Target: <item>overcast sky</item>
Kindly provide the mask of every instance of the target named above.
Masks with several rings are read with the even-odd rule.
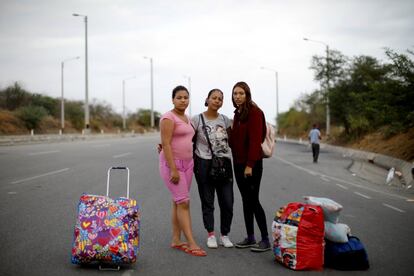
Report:
[[[164,113],[171,108],[171,91],[177,84],[188,85],[187,76],[191,76],[192,115],[204,110],[204,99],[211,88],[221,88],[225,94],[225,102],[221,112],[232,117],[231,88],[238,81],[244,80],[251,86],[253,99],[265,111],[268,121],[274,119],[276,112],[275,73],[259,69],[263,66],[279,71],[279,112],[287,111],[301,94],[310,93],[320,85],[313,80],[313,73],[309,68],[312,55],[325,55],[325,45],[304,41],[303,37],[325,42],[332,48],[340,51],[347,56],[371,55],[385,62],[384,47],[389,47],[401,53],[414,48],[414,1],[408,0],[348,0],[290,1],[268,0],[199,0],[173,0],[169,1],[149,0],[116,1],[112,0],[0,0],[0,88],[4,88],[16,81],[20,82],[26,90],[60,98],[61,90],[61,61],[80,55],[80,59],[65,63],[65,98],[73,100],[85,100],[85,68],[84,23],[82,17],[73,17],[73,13],[88,15],[89,81],[89,101],[95,98],[110,103],[117,112],[122,113],[122,80],[133,76],[137,78],[126,81],[126,110],[133,113],[139,108],[150,108],[150,62],[142,56],[152,57],[154,64],[154,110]]]

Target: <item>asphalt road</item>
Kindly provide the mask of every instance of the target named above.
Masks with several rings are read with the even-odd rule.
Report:
[[[170,224],[170,196],[159,177],[158,168],[158,157],[155,147],[159,136],[138,136],[140,137],[106,140],[0,147],[0,275],[103,275],[193,275],[292,275],[298,272],[287,269],[275,262],[272,252],[256,253],[241,249],[207,249],[208,256],[204,258],[194,257],[169,247],[171,235]],[[352,161],[336,153],[322,150],[319,164],[313,164],[310,149],[302,145],[278,143],[275,155],[264,161],[264,172],[261,189],[261,200],[267,215],[269,230],[275,211],[289,202],[302,201],[302,196],[309,195],[331,198],[344,206],[340,220],[350,226],[353,234],[359,237],[366,247],[371,265],[370,270],[363,272],[344,272],[328,269],[322,271],[304,272],[300,275],[412,275],[414,256],[414,204],[407,196],[378,183],[369,182],[353,175],[347,169]],[[74,225],[79,197],[84,192],[92,194],[106,194],[106,174],[108,167],[126,164],[131,170],[130,196],[138,201],[142,209],[141,234],[141,245],[137,263],[123,268],[118,272],[102,272],[93,267],[81,267],[71,264],[70,259]],[[206,233],[202,224],[200,202],[196,184],[193,180],[191,208],[194,233],[197,241],[205,247]],[[236,185],[234,185],[235,198],[234,217],[230,237],[234,242],[243,239],[245,235],[240,195]],[[126,176],[117,172],[112,177],[110,194],[114,196],[124,196]],[[216,222],[220,220],[216,208]]]

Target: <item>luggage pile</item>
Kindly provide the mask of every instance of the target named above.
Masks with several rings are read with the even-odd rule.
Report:
[[[100,264],[113,265],[130,264],[135,262],[137,257],[139,245],[140,213],[136,200],[129,198],[129,169],[125,167],[112,167],[108,170],[107,187],[107,196],[84,194],[80,197],[78,208],[78,214],[75,226],[71,261],[75,264]],[[128,174],[127,192],[127,196],[113,199],[108,196],[109,192],[109,187],[110,171],[117,170],[126,170]]]
[[[340,270],[365,270],[369,268],[369,264],[367,254],[363,245],[356,236],[351,236],[350,228],[347,224],[339,223],[339,219],[340,211],[344,208],[339,204],[331,199],[308,196],[304,196],[305,203],[294,202],[288,204],[277,211],[272,225],[273,251],[276,261],[289,268],[295,270],[322,270],[324,266]]]
[[[304,198],[306,203],[320,206],[323,210],[325,219],[325,235],[324,266],[340,270],[367,270],[369,267],[369,263],[367,254],[363,244],[357,237],[351,235],[351,230],[349,226],[345,224],[339,223],[339,215],[343,207],[339,204],[331,199],[306,196]]]

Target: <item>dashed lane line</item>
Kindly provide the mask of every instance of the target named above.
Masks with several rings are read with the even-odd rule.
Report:
[[[65,168],[63,169],[50,172],[35,176],[18,180],[11,182],[11,184],[16,184],[29,181],[46,176],[52,175],[64,172],[69,170],[69,168]]]
[[[367,199],[371,199],[371,197],[364,194],[357,192],[355,192],[353,193]]]
[[[31,153],[27,154],[30,156],[41,155],[55,153],[61,152],[58,150],[52,150],[54,151],[50,151],[36,152]]]
[[[325,176],[325,177],[334,181],[339,182],[363,189],[373,192],[396,198],[404,200],[408,200],[409,198],[402,196],[390,193],[385,192],[371,188],[361,185],[356,184],[348,181],[331,176],[329,176],[313,171],[297,165],[289,161],[283,159],[279,157],[274,156],[273,158],[277,159],[286,164],[291,165],[291,166],[315,176],[319,175],[320,176]]]
[[[383,205],[389,208],[402,213],[405,213],[405,211],[391,205],[384,203],[383,204]]]
[[[129,152],[127,153],[125,153],[113,156],[113,158],[118,158],[130,155],[133,153]]]
[[[330,180],[324,175],[322,175],[321,178],[323,180],[326,182],[330,182]]]
[[[348,187],[345,186],[340,184],[336,183],[337,186],[345,190],[348,190]]]

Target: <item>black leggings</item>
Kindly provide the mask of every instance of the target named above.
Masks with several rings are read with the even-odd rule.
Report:
[[[211,164],[211,159],[203,159],[196,156],[194,158],[194,171],[200,197],[203,216],[203,221],[205,229],[209,232],[214,232],[214,204],[215,192],[217,192],[218,201],[220,209],[220,230],[222,235],[227,235],[230,231],[233,215],[233,205],[234,201],[233,188],[233,179],[224,180],[219,182],[211,180],[208,174]]]
[[[252,176],[245,178],[244,176],[245,164],[234,164],[234,168],[237,184],[241,194],[243,205],[243,210],[246,230],[248,236],[254,236],[254,217],[255,217],[259,228],[261,232],[262,239],[264,238],[268,238],[267,226],[265,213],[260,203],[259,198],[260,185],[263,169],[263,160],[258,160],[252,170]]]

